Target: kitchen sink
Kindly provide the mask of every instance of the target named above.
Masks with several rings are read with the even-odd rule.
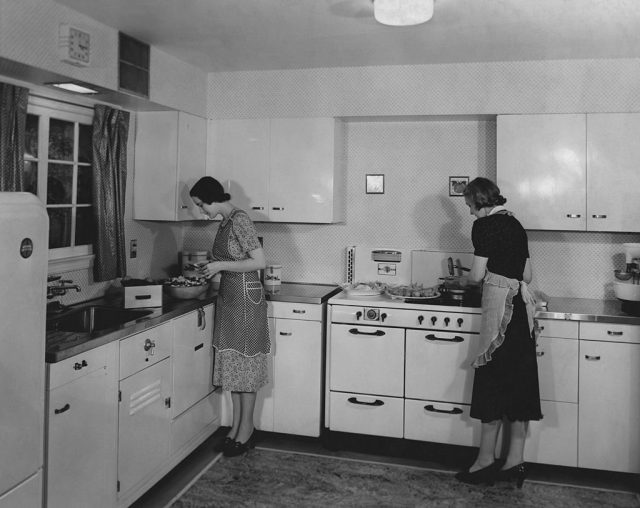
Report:
[[[123,309],[104,306],[98,306],[94,305],[77,309],[71,310],[55,318],[47,320],[47,331],[78,332],[90,333],[115,327],[125,323],[137,320],[152,313],[152,310],[136,309]]]

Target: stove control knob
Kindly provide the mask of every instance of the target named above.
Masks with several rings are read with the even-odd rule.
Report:
[[[445,317],[444,320],[444,325],[447,326],[449,325],[450,319],[449,317]]]
[[[437,317],[435,316],[433,316],[430,318],[432,325],[436,325],[435,324],[437,320]]]
[[[424,316],[420,315],[419,315],[417,319],[418,319],[418,322],[421,326],[424,320]]]
[[[458,326],[461,327],[462,327],[463,322],[464,322],[463,318],[458,318],[457,321]]]
[[[359,320],[362,316],[362,311],[357,311],[355,315],[356,316],[356,320]]]
[[[382,313],[380,316],[382,322],[384,322],[387,317],[387,314],[386,313]]]

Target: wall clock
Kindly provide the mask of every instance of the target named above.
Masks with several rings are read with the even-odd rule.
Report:
[[[90,63],[90,34],[67,24],[61,24],[59,28],[59,41],[58,45],[59,49],[60,59],[65,62],[79,66],[88,66]]]

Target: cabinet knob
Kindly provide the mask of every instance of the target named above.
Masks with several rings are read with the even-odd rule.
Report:
[[[581,214],[567,214],[566,217],[572,219],[574,219],[581,218]]]
[[[606,219],[607,217],[607,215],[597,214],[595,214],[591,216],[593,217],[591,218],[596,219]]]

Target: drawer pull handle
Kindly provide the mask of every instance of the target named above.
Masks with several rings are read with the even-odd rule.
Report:
[[[432,405],[427,405],[423,407],[426,411],[438,413],[453,414],[462,414],[463,410],[459,408],[456,407],[450,410],[437,409]]]
[[[70,408],[70,404],[68,403],[63,406],[63,407],[59,409],[55,409],[54,412],[56,414],[60,414],[65,412],[69,410]]]
[[[623,332],[621,331],[614,331],[608,330],[607,333],[610,336],[622,336],[623,334]]]
[[[606,219],[607,217],[607,215],[597,214],[593,214],[592,217],[594,219]]]
[[[151,295],[147,294],[148,295],[136,295],[135,298],[137,300],[146,300],[151,299]]]
[[[384,336],[385,332],[381,330],[377,330],[373,332],[366,332],[360,331],[356,328],[349,329],[349,333],[356,335],[363,335],[380,336]]]
[[[204,347],[204,343],[202,343],[198,344],[198,345],[194,347],[194,351],[197,351],[203,348]]]
[[[599,355],[595,356],[589,355],[585,355],[585,359],[589,361],[598,361],[602,358]]]
[[[279,335],[284,336],[291,336],[293,335],[292,332],[279,332]]]
[[[572,219],[581,218],[581,214],[567,214],[566,217]]]
[[[306,310],[302,309],[293,309],[292,312],[296,314],[305,314],[306,312]]]
[[[459,336],[456,336],[452,338],[437,337],[437,336],[433,334],[429,334],[425,336],[426,339],[432,341],[438,341],[455,342],[457,343],[465,341],[463,340],[465,339]]]
[[[384,405],[384,402],[380,400],[376,399],[375,401],[371,402],[360,401],[355,397],[350,397],[347,401],[353,404],[372,406],[380,406]]]
[[[84,367],[87,367],[88,365],[87,361],[86,360],[82,360],[82,362],[76,362],[73,367],[75,371],[76,370],[80,370]]]
[[[250,208],[253,210],[264,210],[264,207],[258,206],[254,206]]]
[[[539,351],[535,353],[537,354],[536,355],[539,357],[545,356],[543,355],[545,354],[544,351]]]

